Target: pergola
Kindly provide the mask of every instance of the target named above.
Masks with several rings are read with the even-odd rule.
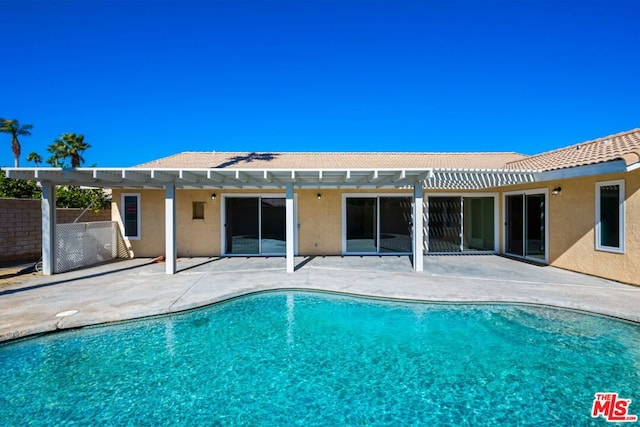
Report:
[[[176,189],[250,189],[271,188],[284,189],[286,200],[286,272],[294,272],[294,188],[352,188],[371,189],[394,188],[413,189],[412,217],[421,219],[412,221],[413,252],[413,267],[415,271],[423,271],[422,247],[423,243],[423,189],[478,190],[537,181],[538,171],[491,169],[385,168],[369,169],[288,169],[168,168],[83,168],[71,169],[49,168],[7,168],[7,178],[34,180],[40,182],[42,187],[42,248],[43,274],[49,275],[54,272],[56,249],[56,195],[55,188],[59,185],[74,185],[100,188],[165,189],[165,253],[167,274],[175,274],[177,262],[176,227]]]

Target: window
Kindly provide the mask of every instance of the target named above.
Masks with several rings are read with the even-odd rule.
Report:
[[[122,211],[122,219],[124,230],[124,236],[130,240],[138,240],[141,238],[140,205],[140,194],[123,193],[121,201]]]
[[[192,205],[192,219],[197,219],[204,220],[205,206],[205,202],[193,202]]]
[[[625,217],[624,206],[625,195],[624,184],[623,180],[596,183],[596,223],[595,227],[596,241],[596,249],[604,251],[624,253],[625,229],[625,225],[624,221]]]

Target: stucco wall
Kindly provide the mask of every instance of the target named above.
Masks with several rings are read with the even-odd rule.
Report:
[[[316,190],[298,190],[298,244],[299,254],[304,256],[317,255],[336,255],[342,252],[341,230],[342,225],[341,192],[334,190]],[[321,200],[316,198],[320,192]]]
[[[186,190],[178,189],[176,193],[177,229],[177,246],[178,256],[217,256],[221,255],[222,221],[221,213],[224,195],[275,194],[284,195],[284,191],[272,190],[221,191],[217,190]],[[380,193],[380,191],[348,191],[333,189],[295,190],[298,216],[298,255],[339,255],[342,251],[342,193]],[[164,230],[164,190],[117,190],[113,189],[112,220],[121,222],[120,206],[122,193],[140,194],[141,218],[141,239],[127,241],[131,256],[144,257],[156,257],[164,254],[165,245]],[[192,202],[205,202],[205,216],[204,220],[192,218]],[[412,196],[407,190],[386,191],[382,193],[400,193]],[[216,200],[211,199],[211,193],[216,193]],[[316,199],[318,192],[322,194],[321,200]]]
[[[484,191],[498,193],[499,237],[499,252],[503,252],[504,218],[503,196],[505,192],[539,189],[548,190],[549,226],[548,252],[550,265],[640,285],[640,188],[640,170],[629,173],[536,183]],[[339,255],[342,251],[342,198],[344,193],[401,193],[411,196],[411,192],[399,190],[296,189],[298,216],[298,254],[303,255]],[[221,212],[223,195],[244,194],[285,193],[277,190],[261,191],[178,190],[176,195],[177,211],[177,243],[179,256],[217,256],[221,254],[222,221]],[[622,254],[595,251],[595,182],[624,179],[626,194],[626,253]],[[154,257],[164,254],[164,190],[126,191],[114,190],[112,214],[114,220],[120,221],[119,203],[123,192],[141,194],[141,240],[129,241],[132,255],[140,257]],[[192,215],[192,205],[194,201],[205,202],[205,218],[193,220]],[[555,196],[551,194],[553,187],[562,186],[562,194]],[[211,200],[211,195],[215,191],[217,200]],[[430,194],[438,194],[438,191],[429,191]],[[321,199],[316,198],[318,193],[322,195]]]
[[[556,267],[629,283],[640,285],[640,190],[640,169],[629,173],[559,180],[502,188],[499,196],[500,216],[500,225],[499,232],[500,252],[504,252],[503,242],[504,232],[504,215],[503,196],[505,192],[519,191],[535,189],[548,189],[549,224],[549,239],[548,244],[549,264]],[[625,219],[626,250],[623,254],[595,250],[595,236],[596,182],[624,179],[626,196]],[[552,190],[557,187],[562,187],[562,192],[558,195],[552,195]]]
[[[550,264],[558,267],[630,283],[640,285],[640,169],[630,173],[608,175],[559,181],[556,184],[562,187],[562,193],[557,196],[550,196]],[[595,250],[595,236],[596,182],[625,179],[625,234],[626,238],[624,254]]]
[[[177,221],[176,227],[177,233],[177,247],[178,255],[186,257],[197,256],[206,256],[219,255],[220,251],[220,241],[221,233],[220,212],[221,200],[218,196],[215,201],[211,199],[212,191],[202,190],[178,190],[176,199]],[[204,203],[204,219],[193,219],[193,202],[200,202]]]
[[[165,243],[164,196],[164,190],[116,190],[114,189],[112,193],[112,221],[118,221],[123,231],[120,207],[122,193],[140,194],[141,223],[140,240],[127,240],[125,237],[125,241],[132,257],[156,257],[164,254],[165,250]]]

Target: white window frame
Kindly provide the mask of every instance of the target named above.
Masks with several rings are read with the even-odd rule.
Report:
[[[121,215],[122,231],[122,235],[125,240],[141,240],[141,218],[142,214],[141,203],[141,197],[140,193],[121,193]],[[125,197],[135,197],[137,201],[137,228],[138,234],[135,236],[126,236],[125,217]]]
[[[620,180],[614,180],[610,181],[596,182],[595,193],[595,199],[596,203],[595,212],[595,249],[599,251],[618,253],[625,253],[625,243],[626,239],[625,228],[625,206],[626,202],[625,183],[624,179]],[[601,218],[601,200],[600,191],[602,187],[611,186],[614,185],[619,186],[619,247],[604,246],[600,243],[601,229],[600,216]]]

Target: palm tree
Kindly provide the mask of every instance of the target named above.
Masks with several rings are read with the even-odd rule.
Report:
[[[45,162],[54,167],[59,167],[66,168],[65,162],[68,155],[66,144],[59,138],[47,147],[47,151],[52,154]]]
[[[84,135],[82,134],[77,135],[73,132],[62,135],[51,144],[48,149],[53,155],[47,162],[51,164],[55,167],[65,167],[65,162],[67,158],[71,158],[71,167],[74,168],[80,167],[86,160],[81,156],[85,150],[91,147],[88,143],[84,142]]]
[[[31,136],[30,130],[34,127],[30,124],[20,125],[17,119],[8,120],[8,119],[0,118],[0,133],[8,133],[12,135],[12,149],[14,156],[14,165],[16,168],[19,167],[19,157],[21,153],[21,146],[18,139],[18,136]]]
[[[29,161],[34,162],[36,165],[37,168],[39,164],[42,163],[43,160],[41,156],[35,152],[31,152],[27,157],[26,160]]]

